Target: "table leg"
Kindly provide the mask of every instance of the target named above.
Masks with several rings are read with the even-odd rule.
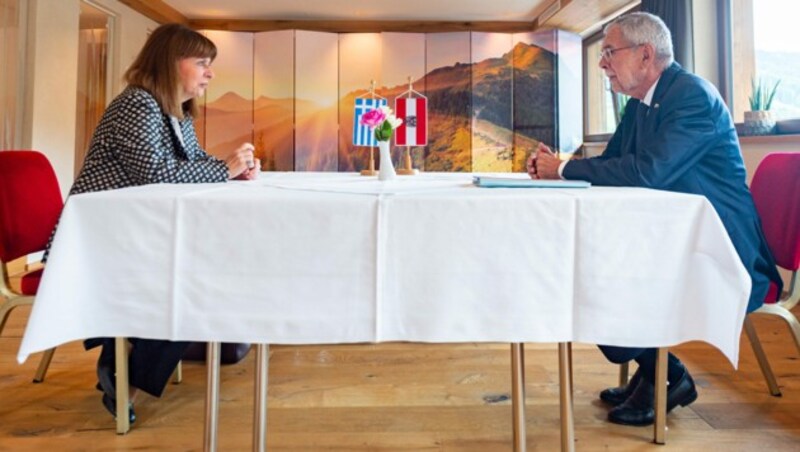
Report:
[[[654,442],[658,444],[666,444],[666,439],[667,391],[667,366],[668,348],[662,347],[657,349],[656,375],[655,388],[655,411],[654,434]]]
[[[524,367],[524,344],[520,343],[511,343],[511,350],[512,376],[512,402],[513,432],[514,452],[524,452],[526,448],[525,416]]]
[[[560,394],[561,435],[561,448],[562,452],[574,452],[574,429],[572,387],[571,348],[571,343],[559,343],[559,372]]]
[[[115,361],[116,383],[116,414],[117,434],[125,434],[130,430],[129,407],[128,352],[127,339],[123,337],[115,337]]]
[[[219,398],[220,353],[220,342],[209,342],[207,348],[207,386],[205,407],[204,448],[204,452],[215,452],[217,447],[218,408]]]
[[[253,451],[258,452],[262,452],[266,451],[267,400],[268,376],[269,344],[256,344],[256,373],[254,399],[254,426]]]

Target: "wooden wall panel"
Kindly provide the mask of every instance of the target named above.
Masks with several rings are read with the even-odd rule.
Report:
[[[472,66],[472,170],[476,172],[508,172],[512,170],[513,127],[512,120],[512,34],[496,33],[472,32],[471,36]]]
[[[261,159],[263,171],[292,171],[294,167],[294,51],[294,29],[284,31],[264,32],[255,34],[254,51],[254,142],[257,157]]]
[[[253,33],[206,31],[206,35],[215,43],[218,49],[218,54],[212,66],[215,76],[210,83],[206,93],[205,122],[205,140],[206,150],[213,155],[222,157],[246,142],[253,143],[253,47],[254,37]]]
[[[313,32],[297,30],[295,36],[295,171],[337,171],[338,112],[338,35],[334,33]]]
[[[381,35],[376,33],[339,34],[339,128],[338,171],[358,171],[368,168],[370,147],[353,145],[354,108],[355,97],[368,96],[372,81],[376,83],[376,88],[382,85],[381,76]],[[377,153],[377,146],[371,151],[375,153],[376,169],[378,166]]]
[[[425,92],[424,78],[425,73],[426,37],[425,33],[400,33],[389,32],[381,34],[382,40],[382,82],[383,86],[379,92],[388,99],[389,106],[394,108],[395,98],[408,90],[408,79],[411,78],[413,89],[421,93]],[[424,147],[411,147],[409,151],[412,158],[412,164],[415,169],[424,169]],[[393,160],[398,163],[404,147],[394,147],[393,152]]]
[[[426,40],[426,94],[429,98],[429,144],[426,149],[424,170],[429,171],[472,171],[471,154],[471,77],[470,36],[469,32],[427,34]]]
[[[556,60],[553,51],[556,45],[554,29],[538,32],[518,34],[513,35],[514,48],[513,53],[514,69],[513,82],[514,86],[513,109],[514,135],[513,171],[525,171],[525,163],[527,158],[536,148],[539,142],[543,142],[549,146],[554,146],[555,138],[555,115],[556,85],[555,74]]]

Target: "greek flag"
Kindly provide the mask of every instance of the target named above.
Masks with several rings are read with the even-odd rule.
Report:
[[[377,146],[377,142],[374,137],[372,129],[359,123],[362,115],[371,110],[387,105],[387,99],[355,98],[354,116],[353,145],[358,146]]]

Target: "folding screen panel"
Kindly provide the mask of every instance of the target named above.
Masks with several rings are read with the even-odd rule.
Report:
[[[257,156],[261,159],[263,171],[292,171],[294,167],[294,41],[295,30],[280,31],[256,33],[254,47],[254,103],[253,107],[254,127],[254,142]]]
[[[212,66],[215,76],[209,85],[206,95],[205,120],[205,149],[214,156],[223,156],[235,149],[245,142],[253,143],[253,45],[254,37],[253,33],[216,31],[205,31],[206,36],[214,42],[218,49],[218,54]]]
[[[387,98],[389,106],[395,107],[395,98],[408,90],[408,80],[411,79],[415,91],[425,93],[424,79],[425,71],[425,49],[426,35],[422,33],[381,33],[382,53],[382,80],[384,87],[378,92]],[[410,148],[410,153],[413,163],[413,167],[422,170],[424,169],[424,147],[418,146]],[[394,147],[393,152],[393,161],[398,162],[404,147]]]
[[[505,33],[493,33],[471,32],[472,66],[472,170],[476,172],[508,172],[512,170],[513,127],[512,122],[512,35]]]
[[[551,50],[555,48],[555,30],[546,30],[541,32],[526,33],[513,35],[514,48],[513,53],[514,68],[513,81],[513,104],[514,140],[513,171],[525,171],[525,161],[532,151],[536,149],[539,142],[543,142],[549,146],[555,146],[555,104],[556,100],[555,57]]]
[[[425,157],[425,171],[471,171],[471,130],[470,126],[471,108],[471,81],[470,32],[456,32],[454,33],[431,33],[426,36],[426,61],[425,92],[429,99],[429,142]]]
[[[338,87],[338,34],[296,30],[295,35],[295,171],[337,171],[338,117],[337,113]]]
[[[339,90],[339,128],[338,171],[358,171],[368,168],[370,146],[353,146],[354,104],[356,97],[369,97],[369,90],[373,80],[377,87],[381,86],[381,35],[377,33],[351,34],[339,34],[339,72],[338,76]],[[373,150],[375,156],[377,169],[377,146]]]

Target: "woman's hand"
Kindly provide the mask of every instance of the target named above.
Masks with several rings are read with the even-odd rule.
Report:
[[[253,153],[255,147],[250,143],[244,143],[238,148],[223,159],[228,169],[229,180],[230,179],[238,178],[246,173],[255,172],[257,173],[259,169],[256,165],[256,160]],[[254,178],[255,177],[247,177],[247,180]]]
[[[253,167],[246,170],[234,178],[237,180],[253,180],[257,178],[260,172],[261,166],[260,159],[255,158]]]

